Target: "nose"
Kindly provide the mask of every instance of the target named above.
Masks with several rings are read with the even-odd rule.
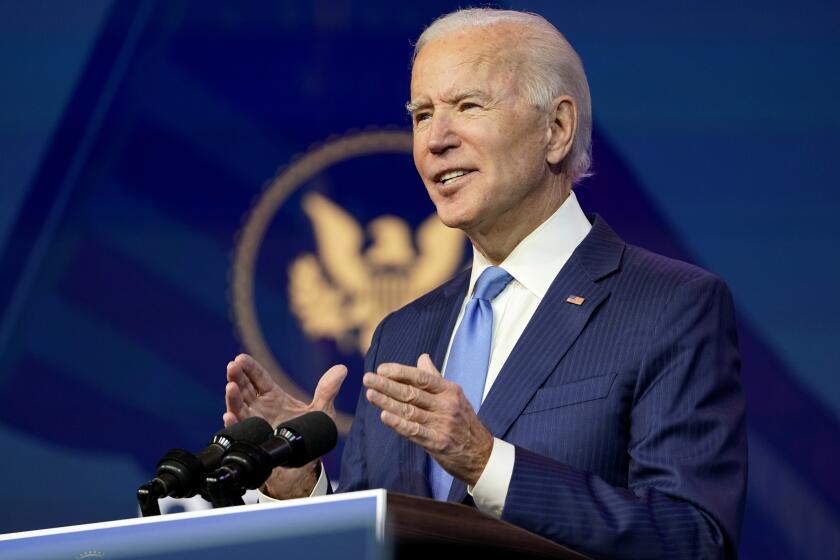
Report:
[[[444,111],[437,111],[431,118],[427,144],[428,150],[434,154],[441,154],[460,145],[460,140],[452,125],[453,125],[450,115]]]

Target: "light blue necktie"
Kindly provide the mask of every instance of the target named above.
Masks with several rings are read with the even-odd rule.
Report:
[[[502,268],[493,266],[484,270],[476,283],[472,297],[466,305],[463,317],[453,341],[446,367],[445,378],[460,385],[476,413],[481,405],[489,362],[493,328],[493,314],[491,303],[513,278]],[[439,466],[437,462],[430,458],[430,479],[433,496],[436,500],[445,501],[448,497],[453,477]]]

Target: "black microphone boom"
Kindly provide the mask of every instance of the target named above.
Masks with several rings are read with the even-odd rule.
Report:
[[[259,417],[252,417],[220,430],[216,433],[207,447],[196,455],[182,449],[172,449],[159,461],[155,478],[138,489],[138,501],[141,507],[141,513],[145,516],[159,514],[157,499],[169,496],[177,498],[187,498],[193,496],[202,489],[206,476],[218,468],[225,453],[238,442],[256,445],[267,441],[272,435],[272,429],[269,423]]]
[[[335,447],[338,435],[336,425],[329,416],[319,411],[314,411],[280,424],[274,432],[274,437],[259,445],[238,441],[223,457],[221,467],[206,478],[207,493],[211,496],[241,495],[247,489],[254,489],[263,484],[275,467],[301,467],[327,453]]]

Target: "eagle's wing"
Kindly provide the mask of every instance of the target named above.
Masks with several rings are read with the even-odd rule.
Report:
[[[305,333],[311,337],[324,338],[339,338],[348,328],[347,319],[342,312],[342,293],[330,285],[324,275],[316,257],[311,254],[306,254],[293,261],[289,268],[289,285],[290,307],[299,320]]]
[[[421,224],[417,234],[417,242],[419,253],[411,274],[411,287],[415,297],[420,295],[436,287],[453,275],[462,260],[465,242],[465,237],[460,230],[448,227],[441,223],[436,214],[433,214]]]
[[[319,255],[326,271],[336,284],[345,291],[357,294],[370,284],[370,273],[362,255],[364,240],[363,230],[351,215],[325,197],[315,193],[309,193],[303,198],[302,207],[312,222],[318,246]]]

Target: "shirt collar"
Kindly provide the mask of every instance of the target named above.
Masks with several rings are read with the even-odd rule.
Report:
[[[592,227],[582,210],[573,190],[560,207],[544,222],[522,240],[499,266],[505,270],[520,284],[541,300],[545,295],[554,279],[571,256],[574,250],[589,232]],[[478,251],[473,248],[473,261],[468,294],[472,294],[476,282],[481,273],[492,264]]]

